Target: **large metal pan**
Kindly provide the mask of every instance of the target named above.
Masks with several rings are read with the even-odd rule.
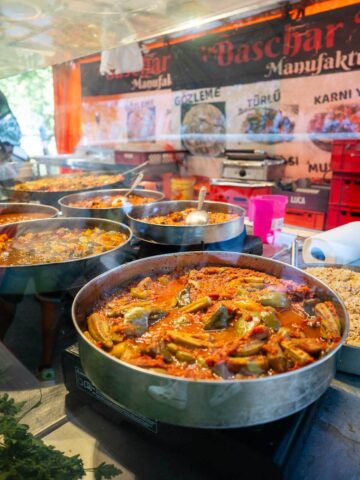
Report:
[[[128,189],[111,189],[107,190],[97,190],[89,192],[84,192],[76,194],[72,194],[61,198],[58,203],[64,216],[69,217],[79,217],[104,218],[121,222],[127,221],[126,211],[131,208],[131,204],[128,203],[122,207],[110,208],[92,208],[74,207],[69,205],[70,203],[93,198],[95,196],[100,196],[123,195],[128,192]],[[140,189],[136,189],[133,193],[136,195],[146,198],[151,197],[157,199],[154,201],[161,201],[164,197],[163,193],[156,191]]]
[[[40,213],[45,214],[49,218],[55,217],[59,215],[59,210],[54,207],[46,205],[35,204],[29,203],[20,203],[4,202],[0,202],[0,215],[6,214],[19,213]]]
[[[250,255],[227,252],[187,252],[183,253],[152,257],[132,262],[108,272],[94,279],[82,288],[75,298],[72,309],[73,321],[78,334],[80,356],[83,368],[92,382],[110,399],[150,418],[177,425],[206,428],[223,428],[242,427],[269,422],[292,414],[304,408],[319,398],[326,390],[335,374],[336,354],[346,337],[348,330],[348,318],[343,303],[326,285],[296,268],[278,261]],[[260,271],[279,277],[307,284],[319,298],[331,299],[335,304],[341,319],[343,332],[342,339],[337,348],[323,358],[303,368],[275,376],[256,379],[212,381],[192,380],[174,377],[145,370],[121,361],[95,346],[83,335],[82,330],[87,317],[99,302],[116,289],[126,286],[130,282],[148,275],[168,273],[178,268],[195,268],[206,265],[235,265]]]
[[[8,198],[9,200],[13,200],[23,202],[39,201],[40,203],[57,207],[58,205],[58,200],[65,195],[79,193],[83,191],[91,191],[99,189],[99,186],[86,189],[83,188],[78,190],[49,192],[43,191],[37,191],[15,190],[14,186],[18,183],[35,180],[46,177],[30,177],[19,180],[8,180],[1,182],[1,188],[3,192]],[[107,184],[101,188],[106,189],[125,187],[129,187],[134,174],[146,167],[147,162],[129,170],[122,172],[117,171],[115,172],[108,171],[88,172],[90,175],[95,173],[100,175],[107,174],[122,175],[122,180],[114,179],[114,182]],[[46,178],[56,178],[62,175],[50,175]],[[63,175],[71,176],[77,174],[63,174]]]
[[[232,204],[217,202],[204,202],[204,209],[208,211],[233,213],[239,216],[236,219],[221,223],[195,226],[181,226],[157,225],[145,222],[141,219],[148,216],[163,215],[176,211],[180,211],[189,208],[196,208],[198,201],[165,201],[163,202],[134,206],[127,212],[134,235],[141,239],[149,242],[170,245],[197,245],[203,243],[214,243],[229,240],[238,236],[243,232],[245,212],[242,208]]]
[[[123,251],[133,235],[131,231],[126,225],[103,219],[75,218],[53,218],[51,219],[37,220],[8,224],[0,228],[0,235],[6,233],[12,236],[18,236],[30,231],[35,232],[56,229],[63,227],[74,228],[92,228],[97,227],[107,230],[113,230],[125,233],[129,237],[125,243],[113,249],[103,253],[75,260],[70,260],[62,262],[21,266],[0,266],[0,294],[29,294],[59,291],[82,286],[91,278],[107,270],[109,262],[114,266],[119,264],[123,259]]]

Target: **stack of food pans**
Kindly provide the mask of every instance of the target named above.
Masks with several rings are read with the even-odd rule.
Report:
[[[0,251],[0,294],[41,294],[66,290],[75,284],[77,288],[90,278],[112,265],[118,264],[126,259],[123,253],[132,236],[131,230],[120,222],[124,219],[123,209],[112,209],[105,216],[85,209],[70,212],[75,218],[48,218],[61,215],[57,208],[59,199],[70,194],[87,196],[100,187],[106,192],[113,187],[128,185],[135,172],[145,166],[141,166],[123,173],[95,172],[67,174],[7,181],[2,183],[2,187],[9,199],[18,199],[21,203],[10,202],[0,204],[0,236],[2,242]],[[49,243],[43,245],[44,253],[56,244],[56,239],[63,235],[64,229],[68,232],[73,231],[94,230],[106,232],[120,232],[125,235],[122,242],[104,251],[94,254],[91,248],[67,255],[44,256],[44,263],[38,258],[31,263],[31,242],[42,242],[46,231],[51,233],[46,238]],[[27,257],[17,258],[14,253],[26,241],[30,247],[26,252]],[[163,195],[156,192],[149,192],[158,201]],[[138,195],[146,197],[147,192]],[[125,194],[127,190],[123,189],[120,193]],[[14,259],[13,263],[6,258]]]

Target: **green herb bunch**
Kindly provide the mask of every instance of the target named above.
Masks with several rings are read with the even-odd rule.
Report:
[[[34,437],[29,431],[29,427],[20,421],[28,412],[20,416],[24,403],[16,403],[7,393],[0,397],[0,480],[77,480],[83,478],[87,471],[94,471],[95,480],[110,479],[122,472],[113,465],[102,463],[97,467],[92,469],[85,469],[80,455],[68,456],[51,446],[45,445],[42,440]],[[41,404],[38,402],[31,410]]]

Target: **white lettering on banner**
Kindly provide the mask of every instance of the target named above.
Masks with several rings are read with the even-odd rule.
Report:
[[[343,54],[341,50],[336,50],[335,56],[331,56],[324,52],[314,59],[294,62],[285,62],[286,56],[282,57],[278,62],[269,62],[266,66],[266,73],[263,78],[269,78],[276,74],[281,77],[285,77],[291,75],[301,75],[305,73],[309,73],[313,75],[318,75],[325,71],[337,70],[350,71],[353,67],[360,66],[360,52],[356,51],[352,51],[347,54]]]
[[[131,111],[138,110],[155,106],[154,100],[143,100],[145,101],[141,101],[137,102],[131,101],[125,105],[125,110],[127,111]]]
[[[301,197],[291,196],[290,199],[290,203],[293,204],[299,204],[303,205],[307,202],[305,202],[305,197]]]
[[[151,79],[136,78],[132,80],[132,88],[140,90],[159,89],[166,87],[167,88],[172,86],[172,81],[170,73],[166,75],[161,74],[157,78]]]

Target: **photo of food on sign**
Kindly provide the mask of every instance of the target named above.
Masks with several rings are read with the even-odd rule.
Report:
[[[335,138],[338,139],[344,138],[360,133],[360,104],[352,104],[350,105],[339,105],[333,106],[326,111],[314,114],[309,123],[307,130],[313,143],[321,149],[330,152],[332,148],[332,142]]]
[[[240,115],[241,133],[246,135],[248,139],[256,142],[272,144],[287,141],[291,141],[293,138],[293,133],[295,126],[295,116],[298,110],[297,106],[291,106],[291,108],[282,109],[262,108],[256,108],[244,110]]]
[[[155,139],[155,131],[156,109],[155,105],[150,107],[144,107],[129,109],[127,113],[127,133],[128,141],[145,141],[143,140],[151,141]]]
[[[215,103],[205,103],[193,105],[182,105],[182,115],[181,138],[184,145],[193,155],[198,155],[217,156],[221,154],[225,151],[225,134],[226,130],[225,109],[225,102],[217,102]]]

